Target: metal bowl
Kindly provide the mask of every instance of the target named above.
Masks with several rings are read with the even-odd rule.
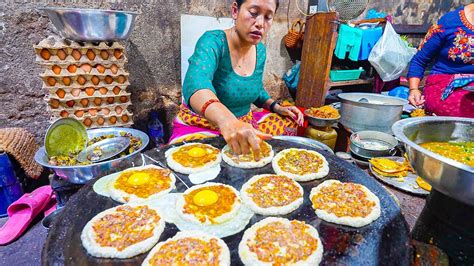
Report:
[[[306,109],[304,113],[307,116],[309,124],[310,124],[317,127],[328,127],[332,125],[338,121],[340,117],[340,116],[336,118],[321,118],[313,116],[308,113],[310,109]]]
[[[89,9],[69,8],[49,7],[39,8],[46,13],[54,25],[63,37],[73,40],[82,41],[114,41],[127,39],[133,29],[136,16],[140,13],[135,12],[111,10]]]
[[[142,146],[137,150],[126,156],[106,161],[104,161],[87,165],[69,166],[57,166],[49,164],[49,159],[43,146],[36,153],[34,158],[36,162],[45,167],[52,169],[61,179],[77,184],[83,184],[98,176],[102,176],[120,171],[124,169],[132,166],[132,160],[149,144],[149,137],[143,132],[139,130],[128,128],[110,127],[112,128],[100,128],[87,130],[87,132],[89,139],[99,136],[109,134],[119,134],[119,132],[127,132],[142,140]]]
[[[452,198],[470,205],[474,205],[474,168],[432,152],[419,146],[418,144],[433,141],[438,141],[442,142],[451,141],[474,141],[474,119],[453,117],[420,117],[402,120],[395,123],[392,128],[395,135],[405,145],[410,162],[417,174],[423,178],[436,190]]]
[[[350,138],[350,151],[356,155],[364,159],[368,160],[374,157],[379,157],[392,156],[396,154],[398,142],[396,138],[389,134],[381,132],[375,131],[359,131],[352,134]],[[364,145],[364,141],[372,141],[381,142],[387,145],[387,149],[374,149],[369,146]]]

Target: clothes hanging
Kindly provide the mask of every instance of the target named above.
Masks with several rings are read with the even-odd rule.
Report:
[[[339,28],[338,41],[337,39],[336,47],[334,52],[337,58],[342,59],[346,58],[347,51],[349,54],[348,58],[353,61],[358,61],[362,40],[363,30],[356,28],[351,27],[345,24],[341,24]]]
[[[367,60],[372,49],[377,42],[379,40],[383,33],[382,27],[375,27],[377,28],[366,29],[362,30],[362,35],[361,46],[359,55],[358,59],[361,60]]]

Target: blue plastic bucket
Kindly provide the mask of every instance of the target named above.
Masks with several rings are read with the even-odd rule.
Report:
[[[21,197],[23,194],[22,186],[16,177],[14,171],[13,166],[7,154],[3,152],[0,152],[0,217],[4,217],[7,216],[7,209],[9,205]]]

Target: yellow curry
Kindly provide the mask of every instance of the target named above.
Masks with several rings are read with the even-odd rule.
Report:
[[[472,167],[474,167],[474,142],[428,142],[426,143],[420,144],[423,148],[427,149],[433,152],[462,163]]]

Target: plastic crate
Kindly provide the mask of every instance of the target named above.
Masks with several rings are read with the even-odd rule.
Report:
[[[362,67],[361,69],[345,70],[331,70],[330,73],[330,77],[331,81],[340,81],[355,80],[359,79],[360,76],[363,70]]]

